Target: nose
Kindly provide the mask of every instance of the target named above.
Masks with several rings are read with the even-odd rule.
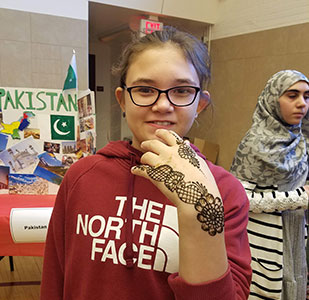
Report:
[[[304,107],[308,105],[308,104],[304,96],[302,95],[300,95],[297,102],[298,107]]]
[[[154,111],[158,111],[162,113],[167,112],[173,111],[174,107],[170,102],[168,98],[166,93],[161,93],[158,99],[154,105],[153,104],[152,108]]]

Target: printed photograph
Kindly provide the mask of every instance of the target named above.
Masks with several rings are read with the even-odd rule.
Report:
[[[23,194],[44,195],[48,194],[48,181],[42,178],[36,176],[32,174],[10,174],[9,177],[9,194]]]
[[[89,130],[86,134],[86,150],[88,153],[93,154],[95,153],[94,136],[92,132],[90,131]]]
[[[29,138],[27,137],[33,136],[34,139],[40,139],[40,129],[34,128],[25,128],[24,131],[24,138]]]
[[[9,191],[9,167],[5,166],[0,166],[0,194],[7,194]]]
[[[51,171],[54,168],[58,168],[56,167],[51,167],[47,168],[40,163],[39,163],[34,172],[34,176],[35,175],[42,178],[55,184],[60,185],[63,179],[64,174],[61,176]]]
[[[39,155],[39,162],[34,172],[34,174],[51,182],[60,185],[65,174],[68,169],[68,167],[63,165],[61,161],[53,154],[51,153],[45,152]]]
[[[62,164],[63,166],[70,167],[73,163],[77,161],[78,159],[76,155],[63,155],[62,160]]]
[[[9,136],[5,134],[0,133],[0,152],[6,149],[8,141],[8,138]]]
[[[62,164],[60,160],[58,160],[54,154],[49,152],[45,152],[41,154],[38,157],[41,163],[45,166],[54,166],[58,167],[62,166]]]
[[[78,141],[77,142],[77,151],[81,150],[83,152],[87,152],[86,141],[86,139],[82,139]]]
[[[85,123],[84,119],[81,119],[79,120],[80,124],[79,129],[80,133],[83,133],[85,130]]]
[[[92,103],[90,94],[87,94],[89,95],[83,97],[79,99],[78,100],[78,108],[79,118],[83,118],[89,116],[94,113],[93,106],[92,108]]]
[[[15,173],[32,174],[32,172],[39,160],[38,157],[39,151],[38,146],[34,141],[32,136],[14,145],[10,148],[1,152],[0,154],[0,158],[6,166],[10,167],[10,173]]]
[[[94,128],[94,121],[93,117],[89,117],[89,118],[84,119],[84,129],[85,131],[90,130]]]
[[[75,153],[77,148],[76,147],[76,141],[71,141],[73,142],[62,142],[62,153],[65,154]]]
[[[59,143],[45,142],[44,143],[44,151],[45,151],[49,153],[60,153],[60,145]]]

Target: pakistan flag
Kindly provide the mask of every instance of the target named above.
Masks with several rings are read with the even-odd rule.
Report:
[[[56,140],[75,140],[75,123],[74,116],[58,115],[50,115],[51,139]]]
[[[74,89],[78,90],[77,77],[77,68],[76,61],[75,50],[73,50],[73,54],[68,70],[66,78],[64,84],[63,90],[67,90]]]

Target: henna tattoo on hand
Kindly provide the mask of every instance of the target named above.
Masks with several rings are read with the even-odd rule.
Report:
[[[200,164],[198,160],[195,156],[197,155],[193,149],[188,145],[183,142],[183,143],[179,145],[178,153],[181,158],[188,159],[191,164],[196,167],[200,169]]]
[[[206,231],[212,236],[217,235],[215,234],[223,232],[224,224],[224,211],[221,199],[217,197],[215,199],[212,194],[207,194],[206,197],[202,198],[195,204],[195,208],[198,212],[197,219],[202,223],[201,228]]]
[[[197,216],[197,220],[202,223],[201,228],[212,236],[214,236],[218,233],[222,233],[224,226],[224,210],[222,200],[218,197],[214,198],[212,194],[208,193],[207,188],[202,184],[198,182],[185,182],[183,173],[175,171],[168,165],[162,165],[157,167],[153,167],[146,165],[135,166],[135,168],[145,171],[150,178],[156,181],[163,182],[170,192],[176,192],[180,200],[185,203],[194,205],[195,209],[198,213]]]
[[[197,158],[196,159],[197,154],[196,153],[190,146],[191,145],[186,144],[184,140],[179,137],[175,132],[171,131],[169,132],[176,138],[176,142],[178,146],[179,144],[178,153],[181,158],[188,159],[191,164],[196,167],[200,169],[200,164]]]

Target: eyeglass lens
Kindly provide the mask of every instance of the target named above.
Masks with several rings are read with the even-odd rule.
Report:
[[[152,105],[159,98],[159,94],[163,92],[152,87],[140,86],[130,88],[131,95],[133,102],[137,105],[145,106]],[[198,91],[196,88],[187,86],[183,86],[179,87],[176,87],[168,90],[167,93],[169,99],[174,105],[183,106],[190,105],[194,100]]]

